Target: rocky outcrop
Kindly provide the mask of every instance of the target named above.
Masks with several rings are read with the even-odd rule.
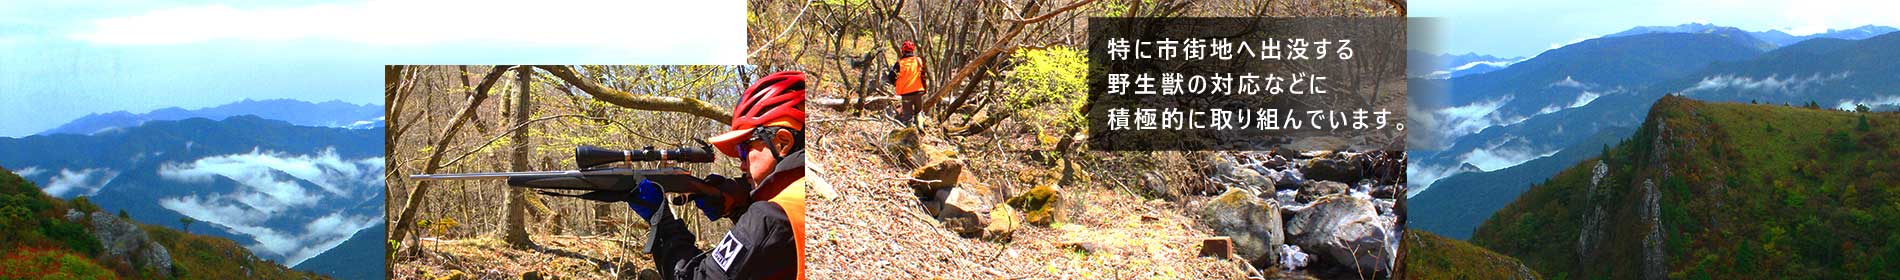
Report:
[[[162,275],[172,275],[172,260],[167,249],[149,237],[139,225],[118,217],[97,212],[89,214],[70,209],[66,217],[72,222],[89,222],[92,229],[90,233],[103,245],[102,258],[123,260],[142,268],[150,268]]]
[[[1252,191],[1238,188],[1230,188],[1227,192],[1207,203],[1201,217],[1204,222],[1219,234],[1232,238],[1238,255],[1256,265],[1265,266],[1275,263],[1278,255],[1276,251],[1284,241],[1282,222],[1277,203],[1273,200],[1257,199]]]
[[[1588,190],[1587,194],[1593,194],[1596,192],[1596,188],[1600,185],[1603,178],[1608,175],[1608,166],[1606,162],[1600,159],[1593,169],[1593,174],[1591,180],[1591,184]]]
[[[1663,234],[1663,225],[1660,220],[1660,195],[1652,180],[1645,179],[1643,191],[1642,219],[1649,224],[1643,242],[1643,279],[1666,279],[1668,269],[1663,249],[1665,242]]]
[[[945,159],[931,162],[912,171],[909,175],[912,179],[903,183],[913,190],[928,213],[941,221],[945,227],[965,237],[976,237],[982,234],[987,222],[986,217],[994,204],[985,193],[979,193],[977,189],[985,189],[980,186],[963,186],[959,179],[962,174],[963,161],[955,159]]]
[[[1340,267],[1371,275],[1387,275],[1396,251],[1394,237],[1388,228],[1393,223],[1380,216],[1371,201],[1362,198],[1346,195],[1333,195],[1320,198],[1305,209],[1300,210],[1286,225],[1289,243],[1296,245],[1317,256],[1318,261],[1333,267]]]
[[[1593,211],[1587,213],[1583,221],[1582,228],[1578,234],[1577,251],[1579,263],[1585,266],[1591,265],[1595,259],[1595,247],[1602,235],[1603,220],[1607,216],[1601,205],[1596,205],[1595,194],[1604,177],[1608,175],[1608,165],[1601,159],[1593,169],[1591,183],[1586,192],[1586,205],[1592,207]]]

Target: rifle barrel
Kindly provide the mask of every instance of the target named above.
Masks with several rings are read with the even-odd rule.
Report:
[[[518,177],[543,176],[636,176],[677,175],[691,175],[689,171],[675,167],[666,167],[655,169],[605,168],[601,169],[575,170],[541,171],[511,172],[454,173],[434,174],[420,174],[410,175],[409,179],[420,180],[480,180],[503,179]]]
[[[410,179],[421,180],[481,180],[504,179],[519,176],[559,176],[561,175],[574,176],[582,175],[583,171],[577,170],[563,170],[561,171],[540,171],[518,172],[499,172],[465,173],[427,174],[417,174],[408,176]]]

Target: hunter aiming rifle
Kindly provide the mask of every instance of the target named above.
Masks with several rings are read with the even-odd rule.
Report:
[[[658,162],[668,165],[675,163],[709,163],[714,161],[711,146],[701,140],[700,147],[683,147],[672,149],[656,149],[650,146],[641,149],[625,150],[608,149],[584,145],[575,148],[576,170],[437,174],[416,174],[408,177],[415,180],[479,180],[506,179],[509,186],[536,189],[540,194],[563,197],[572,197],[601,202],[628,202],[655,209],[662,205],[652,205],[633,198],[641,180],[651,181],[667,193],[685,194],[674,199],[672,204],[681,205],[695,199],[712,198],[728,210],[748,203],[746,187],[738,181],[716,174],[701,178],[680,167],[668,166],[652,169],[637,169],[610,166],[622,162]],[[547,190],[584,190],[589,192],[576,195],[554,192]]]

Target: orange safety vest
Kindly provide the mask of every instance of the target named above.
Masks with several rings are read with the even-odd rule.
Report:
[[[922,66],[921,58],[914,56],[902,58],[898,62],[898,73],[895,85],[895,92],[899,95],[907,95],[923,91]]]
[[[804,243],[805,239],[805,227],[804,223],[805,205],[805,182],[803,177],[788,186],[769,201],[779,206],[786,212],[786,216],[793,229],[794,239],[796,246],[798,280],[806,279],[804,272],[806,271]]]

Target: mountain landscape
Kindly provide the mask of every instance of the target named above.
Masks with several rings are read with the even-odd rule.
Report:
[[[19,176],[5,167],[0,167],[0,269],[0,279],[327,279],[321,275],[289,269],[274,261],[258,257],[229,239],[187,233],[174,229],[131,221],[129,212],[120,211],[116,216],[83,198],[67,201],[44,194],[39,186]]]
[[[222,119],[234,116],[253,115],[268,119],[284,121],[304,126],[338,127],[368,129],[382,124],[383,107],[375,104],[360,105],[337,101],[316,103],[286,99],[254,100],[247,99],[238,102],[212,107],[197,109],[186,109],[175,107],[164,108],[141,114],[122,111],[91,114],[37,134],[42,135],[65,134],[93,134],[110,130],[128,128],[152,121],[182,120],[192,118]]]
[[[1532,187],[1477,228],[1470,242],[1516,258],[1543,275],[1561,279],[1658,279],[1665,278],[1714,279],[1754,278],[1763,275],[1793,275],[1825,279],[1892,279],[1900,276],[1900,218],[1900,189],[1892,188],[1900,162],[1889,160],[1900,155],[1900,112],[1850,112],[1812,106],[1793,106],[1699,101],[1671,94],[1658,100],[1634,135]]]
[[[384,267],[380,264],[383,211],[383,128],[374,124],[365,129],[306,126],[249,115],[218,119],[196,118],[145,121],[139,125],[106,130],[90,134],[56,134],[0,139],[0,161],[52,197],[73,199],[84,198],[110,213],[127,212],[136,222],[232,240],[260,258],[307,271],[316,271],[348,279],[381,278]],[[367,253],[375,258],[356,258],[349,263],[333,261],[359,252],[337,252],[341,256],[328,256],[336,248],[377,248]],[[304,264],[323,255],[326,261]]]
[[[1440,128],[1446,135],[1418,135],[1411,154],[1419,158],[1410,167],[1412,226],[1462,240],[1497,209],[1516,199],[1530,185],[1600,153],[1604,147],[1631,136],[1646,116],[1650,105],[1665,95],[1680,94],[1698,100],[1803,105],[1813,103],[1823,108],[1844,109],[1866,106],[1875,111],[1891,110],[1900,101],[1899,68],[1883,61],[1900,61],[1900,35],[1893,33],[1857,40],[1818,38],[1778,47],[1739,29],[1717,27],[1694,33],[1640,32],[1594,39],[1555,49],[1502,70],[1446,80],[1416,80],[1412,83],[1441,87],[1450,92],[1443,99],[1422,101],[1422,108],[1434,112],[1412,124]]]

